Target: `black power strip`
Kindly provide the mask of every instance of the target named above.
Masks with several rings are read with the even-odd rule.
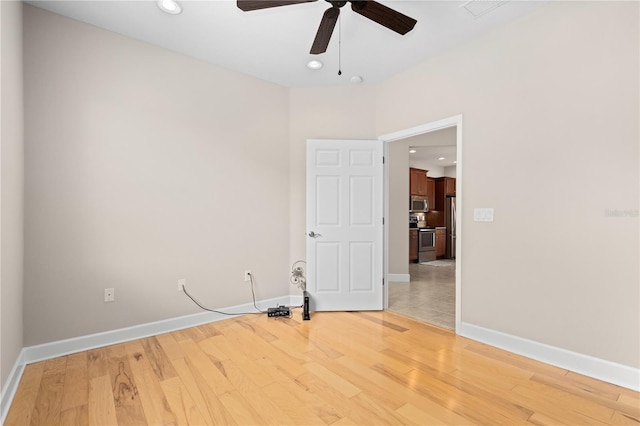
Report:
[[[285,306],[278,306],[274,308],[268,308],[267,313],[268,317],[290,317],[291,313],[289,307]]]

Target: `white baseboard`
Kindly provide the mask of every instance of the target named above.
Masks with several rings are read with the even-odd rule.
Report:
[[[410,282],[410,275],[408,274],[387,274],[387,281],[390,282]]]
[[[27,364],[79,352],[160,334],[230,318],[230,316],[211,312],[200,312],[195,314],[158,321],[84,336],[27,347],[24,350],[24,362]],[[281,304],[289,305],[290,299],[289,295],[256,302],[257,306],[262,310]],[[218,309],[222,311],[230,313],[251,312],[256,311],[252,302],[247,304],[239,305]]]
[[[462,336],[552,365],[627,388],[636,391],[640,391],[640,369],[620,364],[537,342],[467,323],[462,322],[457,326],[456,333]]]
[[[149,323],[53,342],[23,348],[19,355],[0,395],[0,424],[4,424],[5,418],[13,399],[26,365],[32,363],[70,354],[151,336],[209,323],[231,318],[227,315],[210,312],[200,312],[195,314]],[[279,305],[291,305],[292,296],[287,296],[280,297],[259,301],[255,304],[262,310]],[[218,309],[222,311],[232,313],[249,312],[256,311],[252,302],[240,305]],[[302,304],[301,300],[297,305]]]
[[[24,356],[24,347],[19,354],[9,375],[5,384],[2,388],[0,396],[0,424],[4,424],[8,412],[16,392],[25,367]]]

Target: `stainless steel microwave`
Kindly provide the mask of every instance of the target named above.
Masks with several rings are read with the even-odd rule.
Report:
[[[410,196],[410,212],[414,213],[425,212],[429,212],[429,203],[427,198],[422,196]]]

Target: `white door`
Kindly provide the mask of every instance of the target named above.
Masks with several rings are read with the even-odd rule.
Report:
[[[382,141],[355,140],[307,140],[307,200],[306,204],[307,242],[306,246],[307,268],[307,288],[310,298],[311,311],[363,310],[381,310],[383,306],[383,149]]]

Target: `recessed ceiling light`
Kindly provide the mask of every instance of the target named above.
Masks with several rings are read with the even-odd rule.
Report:
[[[354,84],[359,84],[363,82],[363,80],[361,76],[356,76],[358,75],[351,77],[350,81]]]
[[[454,159],[453,164],[457,164],[457,161],[455,160]]]
[[[438,160],[443,161],[441,160],[445,160],[445,157],[439,157]]]
[[[176,1],[172,0],[158,0],[157,3],[158,7],[163,11],[169,14],[171,14],[176,15],[181,13],[182,12],[182,8],[181,7]]]
[[[410,149],[409,152],[409,153],[413,153],[411,154],[418,152],[414,149]]]
[[[307,63],[307,67],[314,70],[319,69],[323,67],[323,63],[320,61],[316,60],[312,60]]]

